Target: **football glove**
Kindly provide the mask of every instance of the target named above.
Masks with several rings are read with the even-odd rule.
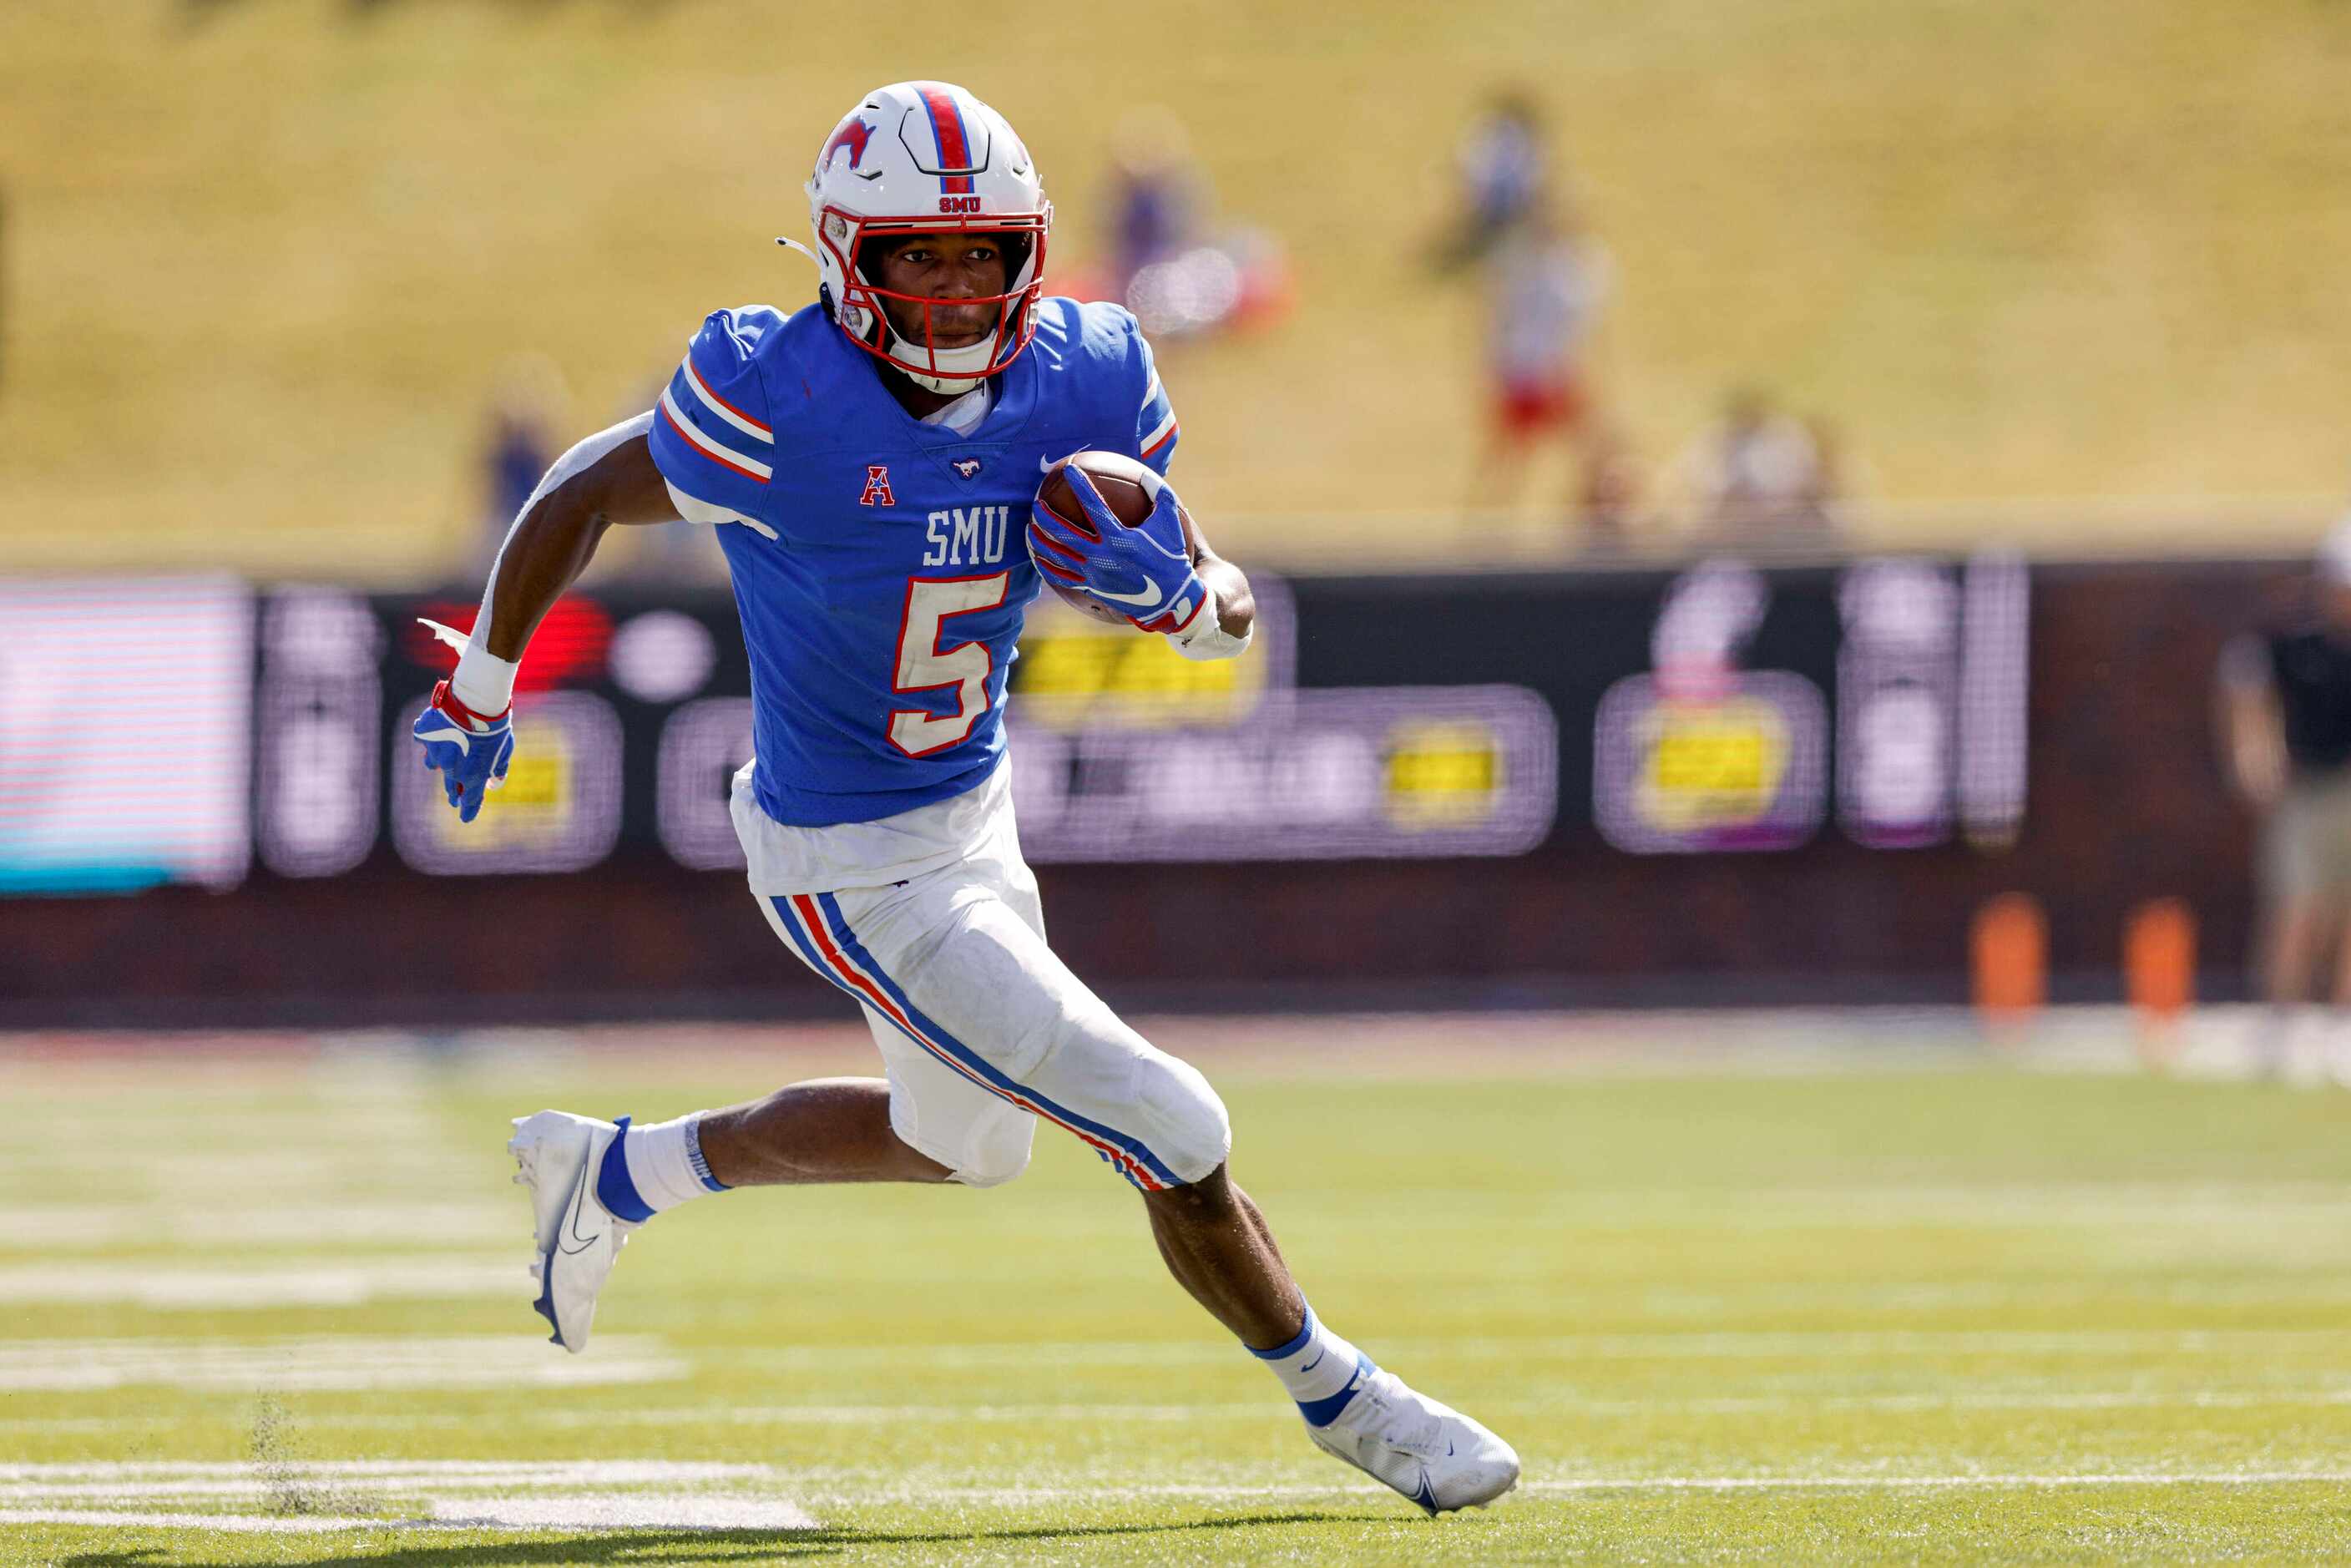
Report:
[[[491,718],[475,713],[454,695],[446,679],[435,685],[430,701],[412,728],[412,737],[423,746],[425,768],[440,772],[447,800],[465,823],[474,821],[482,808],[487,789],[501,786],[506,779],[514,748],[511,707]]]
[[[1176,632],[1192,622],[1210,599],[1194,569],[1175,492],[1163,483],[1157,486],[1152,512],[1137,526],[1122,524],[1083,470],[1073,465],[1062,470],[1084,513],[1093,537],[1040,505],[1032,507],[1029,532],[1030,554],[1041,571],[1067,586],[1085,591],[1145,632]]]

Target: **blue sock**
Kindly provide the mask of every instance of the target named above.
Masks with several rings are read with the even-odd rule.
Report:
[[[619,1131],[608,1145],[598,1174],[596,1191],[599,1202],[618,1218],[633,1223],[643,1223],[653,1217],[654,1210],[644,1200],[630,1171],[624,1148],[629,1137],[630,1117],[622,1116],[618,1119]]]
[[[1300,1333],[1285,1344],[1270,1349],[1251,1349],[1251,1354],[1268,1364],[1298,1405],[1304,1419],[1312,1427],[1327,1426],[1352,1400],[1359,1385],[1358,1377],[1366,1378],[1378,1369],[1369,1357],[1321,1324],[1309,1304]]]

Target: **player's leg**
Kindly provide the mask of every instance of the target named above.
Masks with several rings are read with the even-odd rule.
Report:
[[[886,1063],[887,1078],[831,1078],[788,1085],[755,1102],[689,1113],[652,1126],[615,1125],[594,1196],[626,1223],[635,1224],[705,1193],[755,1186],[888,1182],[997,1184],[1019,1175],[1028,1161],[1035,1118],[911,1045],[886,1016],[860,996],[862,1010]],[[789,898],[762,898],[762,906],[778,936],[799,954],[779,913]],[[594,1128],[607,1124],[572,1117]]]
[[[908,1146],[891,1128],[891,1085],[883,1079],[835,1078],[789,1085],[760,1100],[699,1114],[698,1143],[714,1178],[726,1189],[770,1185],[880,1182],[945,1182],[954,1175],[950,1168]]]
[[[1482,1425],[1412,1388],[1321,1322],[1306,1302],[1261,1212],[1221,1166],[1196,1182],[1144,1196],[1155,1241],[1174,1278],[1273,1373],[1298,1406],[1311,1439],[1326,1451],[1364,1470],[1432,1513],[1489,1502],[1516,1485],[1520,1467],[1512,1448]]]
[[[2310,867],[2322,928],[2321,980],[2313,994],[2327,1005],[2320,1048],[2325,1071],[2338,1082],[2351,1087],[2351,780],[2330,780],[2314,791],[2318,818],[2316,852]]]
[[[549,1109],[517,1120],[510,1148],[520,1168],[516,1180],[532,1188],[539,1254],[531,1270],[541,1289],[535,1305],[550,1324],[553,1342],[576,1354],[586,1347],[599,1294],[631,1232],[660,1213],[698,1197],[740,1186],[794,1183],[961,1180],[977,1186],[1008,1179],[1026,1166],[1032,1117],[926,1061],[907,1061],[884,1042],[889,1079],[829,1079],[789,1086],[758,1101],[639,1126]],[[905,1078],[939,1074],[920,1095],[908,1093]],[[879,1014],[866,1009],[878,1037],[900,1038]],[[919,1101],[928,1111],[919,1128],[907,1109]]]
[[[2306,789],[2292,787],[2262,824],[2259,874],[2263,906],[2258,965],[2265,1008],[2254,1051],[2262,1068],[2281,1074],[2289,1068],[2297,1019],[2320,1002],[2328,968],[2332,930],[2325,891],[2317,873],[2321,846],[2317,816]]]
[[[884,1009],[904,1043],[1004,1100],[1081,1138],[1143,1193],[1155,1238],[1176,1279],[1272,1371],[1299,1406],[1313,1440],[1432,1511],[1484,1503],[1516,1483],[1519,1462],[1508,1446],[1475,1422],[1415,1392],[1318,1321],[1292,1279],[1263,1217],[1225,1171],[1231,1134],[1222,1103],[1196,1070],[1148,1044],[1077,979],[1046,945],[1031,878],[1007,834],[992,852],[904,887],[778,900],[797,944]],[[918,1134],[936,1124],[922,1096],[941,1083],[909,1081],[911,1127]]]
[[[1196,1182],[1143,1195],[1155,1240],[1172,1276],[1213,1316],[1251,1349],[1272,1349],[1296,1337],[1305,1324],[1306,1303],[1260,1211],[1221,1166]]]
[[[1464,509],[1470,514],[1514,506],[1523,486],[1531,434],[1525,392],[1506,381],[1496,379],[1489,390],[1486,429],[1474,457]]]

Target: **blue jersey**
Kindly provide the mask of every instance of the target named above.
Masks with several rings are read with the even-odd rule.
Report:
[[[807,827],[873,821],[949,798],[984,782],[1001,760],[1003,695],[1026,609],[1040,587],[1024,544],[1029,507],[1045,465],[1081,449],[1103,449],[1139,458],[1164,474],[1176,441],[1176,423],[1133,315],[1114,305],[1045,298],[1031,344],[997,380],[987,416],[967,435],[915,419],[891,395],[875,361],[813,304],[787,318],[765,306],[719,311],[706,319],[655,409],[650,444],[654,461],[674,492],[741,526],[720,528],[748,653],[753,689],[756,799],[776,821]]]

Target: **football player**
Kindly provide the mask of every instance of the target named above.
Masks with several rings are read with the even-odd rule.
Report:
[[[457,666],[413,731],[460,818],[471,821],[508,766],[513,681],[529,635],[612,525],[687,519],[714,526],[728,559],[751,667],[756,759],[735,777],[731,810],[760,911],[787,949],[860,1006],[881,1050],[885,1076],[798,1082],[759,1100],[639,1126],[549,1110],[517,1120],[510,1147],[535,1197],[540,1311],[567,1351],[585,1349],[600,1291],[632,1228],[699,1196],[766,1184],[879,1181],[1004,1183],[1022,1173],[1040,1118],[1082,1140],[1139,1190],[1153,1234],[1176,1280],[1268,1366],[1300,1406],[1311,1438],[1434,1513],[1489,1501],[1517,1482],[1518,1457],[1489,1429],[1405,1385],[1313,1315],[1254,1204],[1228,1174],[1228,1114],[1202,1074],[1130,1030],[1063,965],[1045,941],[1036,883],[1018,847],[1001,719],[1012,648],[1044,569],[1196,659],[1231,658],[1249,647],[1254,610],[1246,576],[1212,552],[1163,484],[1178,426],[1149,349],[1127,310],[1044,295],[1050,210],[1030,156],[1004,118],[960,87],[910,81],[872,92],[831,131],[808,184],[820,299],[790,315],[751,306],[709,315],[653,411],[580,443],[545,476],[508,533]],[[1145,522],[1123,526],[1082,473],[1070,474],[1088,526],[1071,527],[1030,503],[1047,465],[1086,448],[1137,458],[1158,488]]]

